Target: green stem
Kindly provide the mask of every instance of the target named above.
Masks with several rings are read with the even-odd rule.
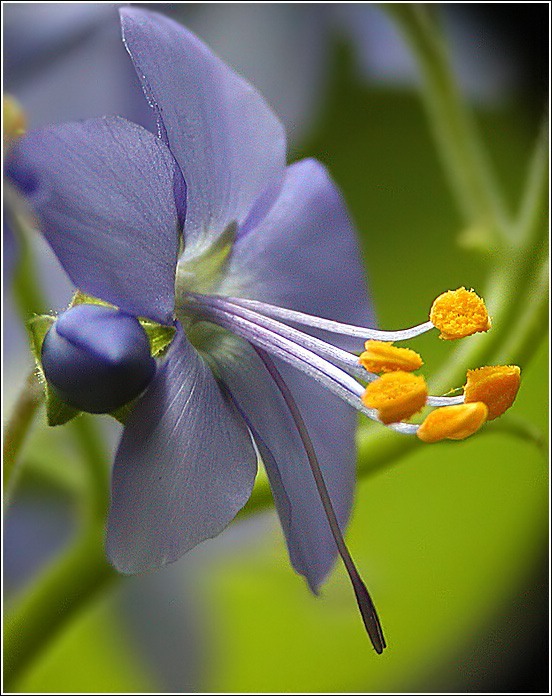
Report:
[[[516,243],[509,245],[494,257],[494,271],[490,273],[484,296],[492,316],[493,326],[488,333],[464,340],[432,381],[432,389],[440,394],[462,383],[466,368],[473,368],[485,364],[509,363],[525,364],[547,329],[548,256],[546,242],[546,215],[548,168],[544,164],[543,150],[548,150],[545,146],[547,135],[541,131],[529,168],[528,177],[519,212],[515,224]]]
[[[107,562],[103,547],[103,527],[99,523],[89,526],[68,551],[45,570],[31,588],[6,617],[4,639],[4,685],[7,690],[13,689],[17,681],[57,635],[68,622],[120,576]]]
[[[34,370],[29,375],[17,400],[13,411],[4,429],[3,454],[3,478],[4,500],[6,505],[12,493],[19,471],[17,464],[24,444],[39,409],[44,400],[44,391],[38,380]]]
[[[5,505],[9,504],[20,472],[17,463],[25,441],[30,431],[36,415],[45,397],[43,386],[39,382],[34,370],[28,377],[17,400],[4,432],[3,458],[4,456],[3,484]],[[6,211],[17,237],[17,263],[13,280],[13,295],[19,313],[24,324],[33,314],[46,312],[46,303],[37,280],[38,276],[34,263],[29,237],[33,232],[26,227],[23,214],[19,210],[21,204],[14,192],[6,187],[6,198],[10,203]]]
[[[433,17],[425,5],[416,3],[404,4],[388,4],[382,5],[396,21],[408,42],[420,68],[423,82],[423,97],[431,128],[450,184],[466,224],[484,223],[491,231],[506,237],[509,229],[507,214],[474,120],[463,99],[451,68],[444,40]]]
[[[549,122],[547,116],[543,121],[537,138],[532,156],[529,162],[525,188],[522,198],[516,222],[516,240],[519,246],[531,247],[533,238],[538,238],[547,228],[543,221],[547,214],[547,210],[549,190],[548,172],[549,164],[549,144],[548,140]]]
[[[466,369],[471,369],[487,364],[496,364],[501,362],[516,363],[523,357],[523,350],[528,349],[546,333],[546,323],[535,326],[531,336],[526,335],[517,327],[525,322],[524,316],[533,315],[532,307],[542,305],[542,294],[534,296],[528,288],[528,281],[535,269],[531,264],[535,264],[537,259],[520,250],[504,262],[491,277],[489,286],[483,294],[487,302],[492,318],[493,326],[488,333],[464,339],[453,352],[444,365],[431,380],[431,391],[435,393],[446,393],[449,389],[460,386],[464,383]],[[516,346],[512,345],[512,351],[506,355],[503,348],[516,332]]]
[[[532,423],[511,414],[505,414],[493,424],[492,428],[487,429],[482,432],[505,434],[523,440],[532,444],[539,449],[542,455],[546,457],[547,451],[547,438],[544,432],[542,431]]]
[[[6,194],[10,204],[9,209],[10,221],[17,236],[18,248],[18,260],[13,282],[14,299],[21,319],[25,324],[34,314],[42,314],[48,312],[48,305],[39,283],[39,275],[34,262],[31,239],[36,233],[29,223],[20,198],[8,187]],[[25,385],[6,428],[4,443],[4,500],[7,505],[14,491],[18,471],[17,461],[36,414],[45,397],[44,390],[35,375],[31,373]],[[71,428],[76,436],[76,441],[88,470],[92,494],[91,508],[101,515],[105,513],[109,495],[107,467],[107,458],[100,441],[101,437],[95,425],[88,416],[82,416],[74,420]]]
[[[96,424],[88,414],[83,413],[68,423],[68,428],[72,433],[85,465],[88,476],[88,488],[89,498],[85,501],[92,516],[96,516],[100,520],[105,520],[109,499],[109,469],[108,456]]]
[[[360,427],[357,436],[358,466],[356,475],[360,481],[370,477],[399,463],[403,457],[417,450],[428,446],[414,437],[405,436],[377,426]],[[506,434],[517,437],[532,443],[544,452],[544,438],[538,429],[522,420],[508,416],[503,416],[500,420],[485,427],[478,435]],[[240,519],[272,507],[272,496],[267,478],[262,478],[256,485],[249,501],[239,515]],[[456,443],[442,442],[440,447],[454,447]]]
[[[522,367],[528,364],[533,354],[540,344],[541,339],[548,329],[549,319],[549,267],[548,260],[544,258],[535,276],[529,284],[523,297],[525,303],[524,311],[519,312],[519,318],[508,334],[508,338],[499,347],[494,357],[498,364],[503,364],[512,360],[510,356],[516,356],[515,363]]]
[[[14,201],[13,206],[15,210],[11,210],[10,221],[17,236],[17,264],[13,280],[13,294],[21,318],[25,322],[34,314],[42,314],[48,311],[47,303],[39,283],[39,275],[33,257],[31,242],[32,236],[35,232],[27,225],[25,215],[16,209],[21,205]],[[10,196],[13,198],[13,191]]]

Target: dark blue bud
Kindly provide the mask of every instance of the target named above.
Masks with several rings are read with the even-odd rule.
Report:
[[[47,381],[58,397],[74,408],[92,413],[108,413],[128,403],[141,394],[153,378],[156,367],[155,360],[151,357],[148,337],[137,319],[114,308],[99,305],[81,304],[71,308],[59,316],[46,335],[42,347],[42,366]]]

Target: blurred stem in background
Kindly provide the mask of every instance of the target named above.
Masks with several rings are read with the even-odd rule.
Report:
[[[386,4],[382,6],[398,24],[417,61],[422,78],[422,94],[428,117],[443,165],[459,208],[467,225],[482,224],[489,228],[490,235],[505,238],[509,233],[509,224],[503,200],[492,172],[489,160],[472,114],[463,99],[451,67],[443,33],[438,30],[436,14],[429,5],[415,4]]]
[[[20,455],[23,446],[33,424],[36,414],[44,400],[44,390],[33,370],[27,378],[9,420],[4,427],[3,442],[3,485],[4,505],[8,504],[14,488],[19,471],[17,466],[21,459]]]
[[[547,331],[548,275],[545,214],[547,197],[547,123],[542,126],[528,169],[526,183],[517,217],[510,217],[506,210],[474,119],[462,99],[450,68],[445,45],[432,12],[424,5],[384,5],[404,33],[418,62],[423,78],[423,97],[438,150],[466,227],[483,226],[490,252],[488,287],[484,294],[495,323],[492,332],[466,342],[454,350],[431,384],[435,392],[443,392],[461,383],[467,366],[513,362],[526,366]],[[100,434],[91,418],[85,414],[69,425],[88,473],[86,486],[82,491],[83,519],[77,539],[37,577],[29,589],[13,601],[6,618],[5,635],[5,686],[9,689],[83,606],[111,587],[120,576],[107,562],[103,549],[104,521],[108,498],[108,465]],[[402,437],[383,428],[364,426],[359,430],[359,477],[365,477],[393,464],[413,449],[424,445],[415,438]],[[41,402],[35,379],[25,390],[6,429],[5,450],[8,464],[6,492],[12,492],[17,459]],[[29,244],[24,241],[29,230],[18,230],[23,241],[23,252],[15,282],[15,293],[23,320],[46,308],[36,281]],[[488,428],[488,432],[499,430],[532,442],[542,448],[544,436],[520,419],[506,417]],[[239,516],[244,517],[273,504],[266,478],[260,478],[249,502]]]
[[[87,485],[81,496],[82,521],[76,540],[59,558],[54,558],[51,563],[22,595],[14,601],[14,608],[6,612],[4,630],[4,671],[5,683],[8,688],[13,678],[24,670],[77,611],[120,575],[107,562],[103,548],[105,516],[109,499],[109,463],[102,436],[93,419],[86,413],[67,424],[68,432],[72,435],[85,468]],[[3,463],[4,511],[9,506],[21,473],[25,441],[44,401],[44,390],[34,369],[26,380],[13,411],[4,428]],[[13,281],[14,302],[24,323],[35,314],[45,313],[48,306],[38,282],[38,274],[33,259],[31,239],[36,232],[26,217],[15,204],[10,221],[17,236],[17,266]]]

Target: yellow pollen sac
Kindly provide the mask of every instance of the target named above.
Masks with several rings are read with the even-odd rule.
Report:
[[[386,424],[392,423],[407,419],[422,409],[426,402],[428,395],[427,385],[423,377],[402,371],[395,371],[383,375],[368,385],[362,397],[362,401],[366,406],[377,410],[379,419]]]
[[[374,373],[386,373],[396,371],[402,371],[409,372],[419,369],[423,364],[421,356],[413,350],[406,348],[399,348],[392,345],[392,343],[374,340],[368,340],[365,344],[365,350],[359,357],[360,364],[367,370]]]
[[[503,414],[513,404],[520,386],[520,368],[514,365],[509,366],[489,366],[467,371],[467,382],[464,388],[464,394],[465,402],[482,402],[486,404],[489,412],[486,420],[492,420]]]
[[[420,426],[417,432],[418,438],[426,443],[435,443],[444,439],[461,440],[466,438],[474,433],[487,421],[488,409],[486,404],[482,402],[475,402],[438,408],[431,412]]]
[[[26,116],[22,107],[16,99],[10,95],[3,95],[3,139],[4,149],[7,150],[16,139],[24,135],[27,125]]]
[[[453,291],[448,291],[437,297],[432,306],[429,317],[434,326],[441,331],[440,338],[450,340],[462,338],[478,332],[486,332],[491,328],[491,322],[484,301],[472,290],[463,287]]]

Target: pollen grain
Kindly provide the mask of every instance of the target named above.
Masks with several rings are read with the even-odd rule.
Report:
[[[427,400],[428,394],[427,386],[424,378],[405,371],[395,371],[383,375],[368,385],[362,397],[362,401],[366,406],[377,410],[379,419],[385,424],[392,423],[407,419],[422,409]]]
[[[467,382],[464,388],[465,403],[482,402],[486,404],[489,412],[486,420],[493,420],[510,408],[516,397],[520,384],[520,368],[514,365],[508,366],[487,366],[467,372]]]
[[[416,352],[408,348],[403,348],[395,347],[392,343],[375,340],[368,340],[365,344],[365,350],[359,357],[360,364],[368,371],[374,373],[385,373],[397,371],[401,371],[410,372],[418,369],[423,365],[423,361],[420,355]]]
[[[436,328],[440,330],[440,338],[447,340],[452,340],[466,337],[478,332],[485,332],[491,328],[491,322],[484,301],[473,291],[463,287],[453,291],[448,291],[437,297],[432,306],[430,313],[430,320]]]
[[[473,434],[487,421],[488,409],[484,402],[476,402],[438,408],[431,412],[420,426],[417,432],[418,438],[426,443],[434,443],[445,439],[462,440]]]

